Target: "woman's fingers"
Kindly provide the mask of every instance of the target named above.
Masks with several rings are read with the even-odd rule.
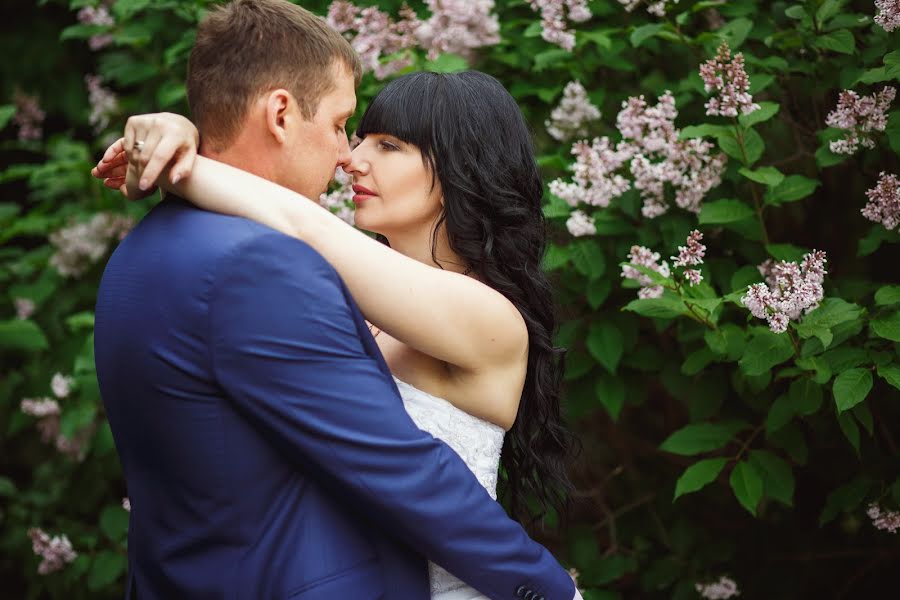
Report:
[[[190,175],[194,167],[197,155],[197,148],[192,144],[188,144],[186,148],[183,148],[171,169],[170,174],[170,180],[173,185],[186,178]]]
[[[147,162],[141,174],[140,183],[141,189],[147,189],[156,182],[157,182],[163,172],[170,164],[176,156],[179,151],[180,142],[174,136],[169,135],[158,139],[153,139],[152,151],[147,152]]]
[[[141,190],[145,190],[152,186],[159,175],[160,169],[156,167],[160,159],[157,155],[160,151],[165,152],[165,147],[160,148],[160,143],[165,141],[164,132],[158,127],[151,127],[146,133],[139,148],[136,147],[134,154],[138,168],[137,173],[140,178],[139,185]],[[154,170],[148,173],[148,168],[154,164]]]
[[[125,138],[123,137],[117,140],[107,148],[100,162],[112,162],[117,157],[124,154],[125,148]]]
[[[93,176],[101,179],[113,176],[112,173],[118,172],[121,168],[123,174],[128,164],[127,157],[124,151],[122,151],[109,160],[101,159],[93,169],[91,172]]]

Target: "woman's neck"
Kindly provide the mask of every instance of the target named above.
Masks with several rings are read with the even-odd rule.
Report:
[[[445,228],[441,227],[438,233],[434,247],[434,256],[432,252],[432,230],[406,235],[394,232],[389,235],[385,235],[392,249],[397,251],[406,256],[427,265],[458,273],[466,273],[468,266],[450,247]]]

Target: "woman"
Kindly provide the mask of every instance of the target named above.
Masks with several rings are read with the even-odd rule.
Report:
[[[543,189],[527,127],[514,100],[496,79],[476,71],[451,74],[417,73],[394,80],[375,99],[364,114],[356,134],[361,139],[346,170],[353,178],[356,226],[379,234],[380,243],[295,193],[253,175],[199,156],[190,175],[174,186],[159,182],[204,209],[251,218],[310,244],[336,268],[357,301],[396,380],[407,409],[418,425],[455,448],[495,498],[499,463],[506,474],[503,490],[514,518],[525,518],[527,497],[537,498],[541,509],[561,508],[571,487],[564,470],[570,442],[560,420],[560,367],[552,339],[554,320],[550,286],[540,267],[545,241],[541,200]],[[431,570],[433,599],[480,598],[478,593],[433,564]],[[110,149],[100,171],[114,175],[105,182],[116,189],[123,183],[127,161],[119,141]],[[183,128],[185,140],[163,140],[155,146],[175,147],[197,138],[193,126]]]

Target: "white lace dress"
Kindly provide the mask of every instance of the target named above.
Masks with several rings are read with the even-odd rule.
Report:
[[[457,408],[446,400],[429,394],[394,377],[408,413],[419,428],[442,440],[462,458],[491,496],[495,499],[500,457],[505,432],[501,427],[473,416]],[[434,563],[429,563],[429,570],[432,600],[488,600],[483,595]]]

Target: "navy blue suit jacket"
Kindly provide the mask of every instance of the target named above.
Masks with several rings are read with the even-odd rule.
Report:
[[[248,220],[202,211],[174,197],[160,203],[120,244],[105,269],[96,305],[95,346],[98,379],[131,499],[128,594],[141,600],[293,598],[299,600],[428,600],[426,555],[491,598],[517,600],[523,597],[571,600],[575,586],[560,565],[494,502],[451,448],[418,429],[407,415],[387,367],[350,294],[333,268],[308,245]]]

